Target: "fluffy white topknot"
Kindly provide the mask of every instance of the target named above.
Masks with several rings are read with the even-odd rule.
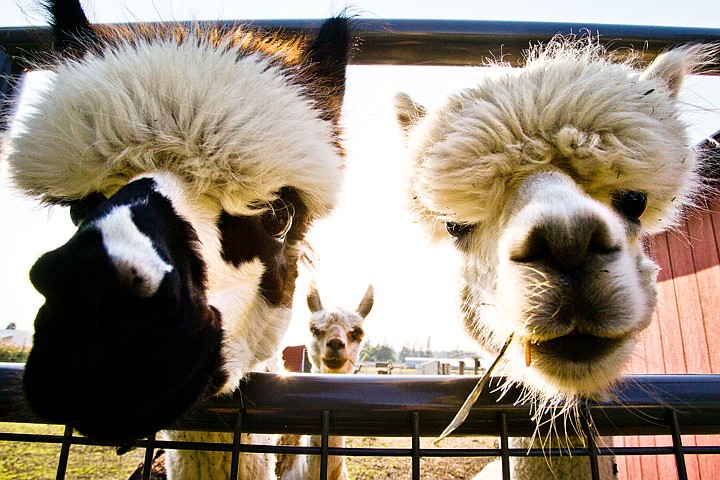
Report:
[[[15,183],[47,203],[66,203],[96,191],[109,196],[138,174],[166,170],[187,179],[195,194],[215,198],[228,213],[241,214],[264,207],[284,185],[297,189],[312,218],[325,215],[335,201],[341,177],[342,164],[331,123],[323,120],[302,86],[292,82],[279,64],[258,53],[241,57],[237,46],[216,47],[206,40],[177,42],[173,39],[149,41],[142,40],[122,41],[105,51],[61,63],[55,70],[53,86],[35,101],[41,114],[30,115],[11,144],[9,159]]]

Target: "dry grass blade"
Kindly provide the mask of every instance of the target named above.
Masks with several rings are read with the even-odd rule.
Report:
[[[488,383],[495,368],[505,353],[514,337],[514,332],[508,338],[494,361],[469,395],[456,415],[453,420],[433,443],[436,447],[446,437],[449,435],[463,423],[472,407],[477,400],[484,387]]]

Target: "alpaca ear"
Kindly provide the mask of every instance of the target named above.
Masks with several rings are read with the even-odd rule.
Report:
[[[352,40],[351,36],[350,19],[341,16],[326,19],[321,26],[315,38],[310,44],[305,52],[305,56],[310,64],[309,69],[312,75],[313,95],[325,114],[324,118],[336,125],[338,124],[345,90],[346,68],[349,61]]]
[[[410,96],[402,92],[398,92],[394,98],[394,106],[396,115],[396,119],[402,128],[404,133],[407,134],[418,121],[427,115],[427,109],[413,100]]]
[[[309,291],[307,295],[307,303],[309,308],[311,312],[315,313],[323,309],[319,294],[316,285],[316,284],[313,280],[310,285]]]
[[[369,285],[367,290],[357,309],[357,313],[364,319],[370,312],[373,306],[374,302],[374,290],[372,285]]]
[[[695,72],[700,67],[705,63],[712,54],[711,48],[701,45],[691,45],[678,48],[665,52],[657,57],[647,68],[640,77],[644,79],[656,78],[663,81],[668,87],[673,98],[677,98],[682,85],[682,81],[685,76]]]
[[[99,38],[85,14],[79,0],[49,0],[43,4],[50,16],[49,22],[52,28],[56,44],[62,52],[66,52],[83,53],[87,51],[89,46],[94,45],[99,43]]]

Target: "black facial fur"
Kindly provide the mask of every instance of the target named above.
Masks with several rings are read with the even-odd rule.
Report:
[[[282,202],[292,205],[294,213],[291,226],[283,240],[274,237],[272,231],[268,232],[262,216],[235,216],[222,212],[218,225],[221,236],[222,259],[236,266],[258,258],[266,268],[261,284],[261,294],[270,304],[288,306],[292,303],[292,298],[297,271],[298,252],[296,245],[304,236],[308,226],[307,211],[296,191],[285,187],[278,195]]]
[[[351,38],[350,27],[348,18],[342,17],[335,17],[327,20],[322,24],[315,38],[308,48],[306,56],[310,64],[311,77],[312,83],[308,93],[316,98],[319,108],[323,113],[322,118],[333,123],[337,127],[345,89],[346,76],[345,72],[350,56]]]
[[[198,401],[216,393],[226,380],[221,351],[223,335],[221,314],[207,303],[206,266],[199,252],[197,235],[192,226],[176,213],[171,202],[155,190],[155,181],[147,178],[126,185],[107,201],[95,196],[71,203],[71,217],[81,228],[64,246],[43,255],[32,268],[31,281],[46,298],[36,317],[34,345],[25,370],[24,385],[26,396],[36,413],[51,422],[70,423],[86,436],[121,442],[168,427]],[[221,220],[223,258],[234,266],[258,257],[267,268],[260,285],[261,293],[271,305],[291,306],[301,242],[310,220],[297,192],[284,188],[278,195],[294,209],[293,221],[286,233],[282,217],[245,219],[224,214]],[[298,65],[291,63],[286,74],[298,77],[297,84],[308,86],[305,90],[322,117],[337,127],[345,84],[345,66],[350,48],[348,19],[338,18],[326,22]],[[130,260],[119,266],[110,254],[98,222],[121,207],[129,209],[133,228],[150,239],[153,251],[145,253],[171,268],[161,274],[157,284]],[[57,47],[72,58],[102,47],[97,31],[106,39],[114,34],[92,28],[78,0],[38,0],[50,13]],[[52,202],[66,204],[66,198],[51,198]],[[117,225],[128,228],[126,215]],[[337,138],[328,138],[342,153]],[[118,267],[130,271],[131,275],[118,274]],[[138,283],[145,281],[151,287],[138,289]]]
[[[73,224],[77,226],[85,219],[91,215],[94,210],[106,200],[104,196],[98,192],[96,192],[83,198],[70,203],[70,214]]]
[[[129,184],[96,209],[74,236],[63,246],[42,256],[31,269],[31,281],[46,300],[35,320],[34,344],[26,366],[24,384],[28,400],[37,413],[53,422],[72,423],[81,433],[103,439],[122,440],[148,435],[177,418],[197,401],[213,393],[222,382],[221,355],[222,331],[220,313],[207,305],[205,295],[206,272],[204,263],[197,252],[197,237],[193,228],[176,214],[170,202],[154,190],[155,182],[151,179],[142,179]],[[122,285],[95,223],[122,205],[130,205],[134,226],[151,239],[156,253],[174,267],[162,281],[156,293],[148,298],[135,295]]]
[[[97,35],[92,27],[83,10],[81,5],[78,0],[50,0],[42,2],[51,17],[50,23],[59,49],[64,52],[70,51],[77,52],[81,52],[85,51],[88,45],[98,41]]]

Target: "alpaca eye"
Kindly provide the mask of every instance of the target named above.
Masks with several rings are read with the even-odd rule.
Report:
[[[98,192],[94,192],[83,198],[70,203],[70,216],[72,221],[75,226],[79,226],[86,218],[90,216],[95,209],[107,199],[105,196]]]
[[[263,213],[261,218],[262,224],[267,233],[273,237],[281,240],[285,238],[292,225],[295,209],[292,203],[288,202],[281,198],[276,199],[278,200],[273,201],[267,211]]]
[[[446,229],[450,235],[457,238],[462,236],[468,233],[472,230],[473,226],[472,224],[451,222],[446,222]]]
[[[350,333],[351,340],[356,342],[361,340],[364,336],[364,332],[360,327],[353,329]]]
[[[613,208],[630,219],[636,221],[641,217],[645,210],[647,205],[647,198],[645,193],[636,191],[627,191],[618,193],[613,197],[612,202]]]
[[[313,326],[309,328],[313,336],[316,337],[320,336],[321,332],[319,328]]]

